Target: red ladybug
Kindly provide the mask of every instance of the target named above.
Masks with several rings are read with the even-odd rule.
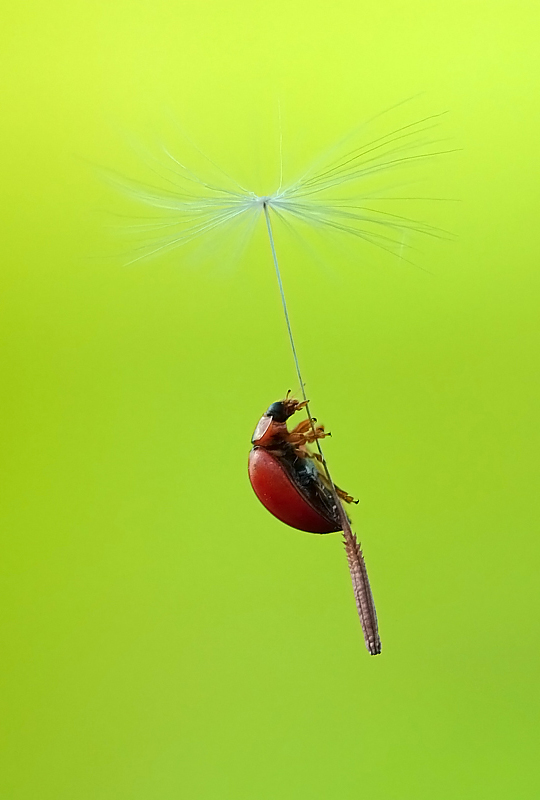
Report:
[[[322,425],[313,425],[310,419],[303,420],[290,432],[287,427],[287,419],[307,405],[307,401],[301,402],[287,395],[285,399],[272,404],[259,421],[252,438],[253,447],[249,456],[249,477],[255,493],[264,506],[276,517],[290,526],[308,532],[323,534],[343,530],[335,498],[327,479],[320,466],[320,456],[307,448],[308,444],[327,436]],[[347,493],[335,488],[339,497],[348,502],[354,501]]]

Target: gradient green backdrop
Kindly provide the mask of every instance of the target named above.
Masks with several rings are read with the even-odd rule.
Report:
[[[306,2],[52,1],[10,5],[2,21],[2,488],[2,800],[396,800],[538,798],[538,289],[538,4],[530,2]],[[424,217],[455,232],[457,241],[418,241],[417,270],[356,241],[327,246],[322,269],[308,248],[278,242],[298,344],[314,412],[334,433],[326,452],[337,481],[362,499],[353,516],[364,546],[380,618],[384,654],[371,659],[364,648],[339,537],[315,537],[288,529],[264,511],[250,490],[245,470],[251,432],[262,411],[295,381],[263,228],[243,254],[216,251],[198,265],[178,253],[125,268],[120,221],[142,212],[101,182],[92,164],[143,177],[131,139],[158,146],[172,115],[225,170],[267,192],[276,174],[278,100],[282,109],[285,157],[292,174],[331,142],[369,116],[422,90],[420,109],[402,110],[401,122],[449,109],[441,134],[462,151],[430,166],[430,191],[459,203],[432,203]],[[171,143],[181,158],[181,138]]]

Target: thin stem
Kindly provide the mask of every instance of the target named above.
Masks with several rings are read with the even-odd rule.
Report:
[[[306,401],[305,387],[302,377],[298,358],[291,326],[283,285],[276,252],[267,202],[264,202],[263,205],[265,217],[270,243],[273,260],[279,288],[281,299],[283,309],[294,360],[303,400]]]

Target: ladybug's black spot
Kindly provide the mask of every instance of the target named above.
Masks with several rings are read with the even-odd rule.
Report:
[[[281,401],[277,401],[270,405],[268,409],[265,414],[265,416],[272,417],[277,423],[282,423],[286,421],[289,415],[286,409],[285,403]]]

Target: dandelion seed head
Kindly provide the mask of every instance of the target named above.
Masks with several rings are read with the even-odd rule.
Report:
[[[142,244],[133,253],[130,263],[176,250],[187,244],[234,231],[245,245],[260,218],[267,211],[276,222],[299,234],[309,229],[355,238],[406,261],[403,251],[411,249],[412,233],[441,239],[447,236],[447,232],[428,223],[414,214],[401,213],[406,201],[429,200],[439,198],[420,198],[411,193],[411,186],[417,181],[404,173],[452,151],[445,142],[433,136],[442,115],[431,115],[407,124],[402,124],[381,135],[370,135],[367,129],[344,140],[292,181],[285,183],[281,156],[279,187],[269,194],[258,194],[241,184],[208,159],[211,168],[206,175],[194,171],[164,146],[160,158],[152,158],[153,180],[148,183],[133,181],[117,175],[112,179],[127,195],[145,205],[155,215],[133,227],[142,236]]]

